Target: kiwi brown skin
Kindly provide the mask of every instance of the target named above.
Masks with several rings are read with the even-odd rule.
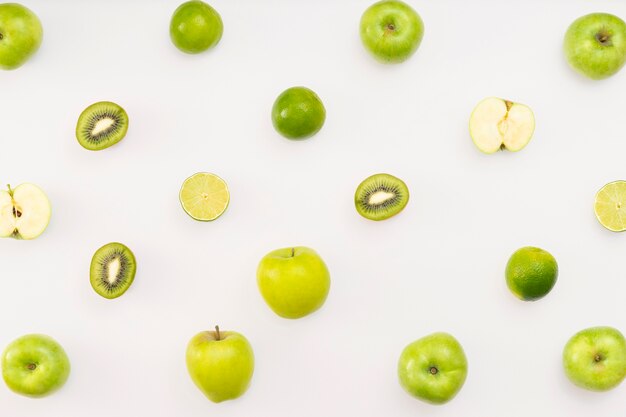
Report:
[[[93,255],[90,268],[90,282],[94,290],[103,297],[109,299],[114,299],[124,294],[133,283],[136,271],[136,260],[132,251],[126,245],[116,242],[111,242],[99,248]],[[109,268],[116,268],[116,273],[114,279],[110,279]]]
[[[362,216],[370,220],[379,221],[387,219],[401,212],[407,204],[409,200],[409,190],[405,183],[400,179],[392,175],[383,173],[370,176],[361,182],[355,193],[355,206],[358,213]],[[373,204],[372,200],[376,197],[378,197],[377,201]]]
[[[107,148],[117,143],[123,139],[127,133],[129,122],[128,116],[125,110],[120,106],[115,103],[107,101],[101,101],[93,104],[86,108],[79,117],[76,128],[76,137],[80,145],[89,150],[95,151]]]

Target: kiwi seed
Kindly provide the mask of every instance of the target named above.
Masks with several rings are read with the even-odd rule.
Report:
[[[133,253],[129,248],[122,244],[113,242],[105,245],[98,249],[93,256],[90,268],[90,281],[93,288],[97,293],[103,297],[110,299],[116,298],[124,294],[131,285],[134,279],[136,271],[136,261]]]
[[[129,123],[128,116],[124,109],[115,103],[103,101],[91,105],[82,112],[78,120],[76,128],[76,137],[80,145],[89,150],[101,150],[109,147],[119,142],[125,137]]]
[[[388,174],[375,174],[365,179],[358,187],[355,194],[355,205],[359,214],[368,219],[377,221],[386,219],[395,215],[402,211],[407,204],[409,199],[409,192],[408,188],[404,182],[398,178]]]

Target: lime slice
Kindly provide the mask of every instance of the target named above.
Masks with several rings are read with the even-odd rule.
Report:
[[[620,232],[626,230],[626,181],[614,181],[603,186],[596,194],[594,208],[595,214],[599,222],[606,228],[615,232]]]
[[[221,178],[213,174],[207,173],[196,173],[184,181],[179,194],[179,199],[185,212],[190,216],[196,220],[203,221],[212,221],[221,216],[228,206],[230,197],[227,185]]]

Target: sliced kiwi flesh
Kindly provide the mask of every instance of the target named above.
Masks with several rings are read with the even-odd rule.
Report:
[[[389,218],[397,214],[404,209],[408,202],[409,198],[409,190],[405,183],[400,179],[391,175],[382,173],[373,175],[365,179],[358,187],[355,194],[355,205],[358,213],[368,219],[377,221]]]
[[[124,294],[131,285],[134,279],[136,271],[136,260],[132,251],[126,246],[120,243],[113,242],[105,245],[98,249],[93,256],[90,269],[90,282],[94,290],[100,295],[108,299],[116,298]]]
[[[80,145],[89,150],[101,150],[109,147],[117,143],[123,139],[127,133],[129,121],[128,116],[124,109],[120,106],[112,102],[102,101],[91,105],[82,112],[78,120],[76,128],[76,137]]]

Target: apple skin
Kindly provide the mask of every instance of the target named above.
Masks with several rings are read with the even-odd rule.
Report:
[[[594,391],[606,391],[616,387],[626,378],[626,341],[621,333],[615,328],[604,326],[583,329],[570,338],[563,350],[563,364],[566,375],[577,386]]]
[[[188,344],[186,352],[186,362],[188,371],[194,383],[204,393],[207,398],[216,403],[237,398],[245,393],[253,376],[254,368],[254,355],[251,345],[245,337],[237,332],[230,331],[220,332],[216,327],[216,331],[204,331],[195,335]]]
[[[372,5],[363,13],[360,23],[360,37],[365,48],[378,60],[385,63],[401,63],[408,59],[418,49],[424,34],[424,25],[420,16],[406,3],[396,0],[382,0]]]
[[[269,253],[260,261],[257,270],[257,284],[262,295],[267,304],[275,313],[284,318],[295,319],[303,317],[317,310],[325,303],[330,287],[330,274],[322,258],[312,249],[305,247],[292,247],[275,250]]]
[[[191,0],[180,5],[175,11],[171,19],[170,26],[170,36],[172,41],[177,48],[185,53],[194,54],[200,53],[216,45],[221,39],[223,32],[223,22],[218,12],[209,5],[199,0]]]
[[[0,68],[6,70],[16,69],[25,63],[39,48],[41,44],[43,36],[43,29],[40,21],[36,15],[29,9],[19,4],[13,3],[0,4]]]
[[[16,339],[7,346],[2,356],[2,373],[4,381],[11,390],[19,394],[30,397],[37,398],[51,394],[63,386],[70,374],[70,362],[62,346],[49,336],[38,334],[29,334]]]
[[[569,65],[580,73],[592,79],[598,80],[606,78],[618,72],[623,66],[626,61],[626,23],[618,17],[607,13],[592,13],[579,18],[572,23],[567,30],[564,41],[563,48]],[[603,44],[601,40],[606,36],[606,40]]]
[[[461,389],[466,379],[468,366],[466,356],[460,343],[450,334],[442,332],[436,332],[410,343],[403,351],[398,362],[398,373],[400,384],[409,394],[423,401],[433,404],[443,404],[451,400]]]

